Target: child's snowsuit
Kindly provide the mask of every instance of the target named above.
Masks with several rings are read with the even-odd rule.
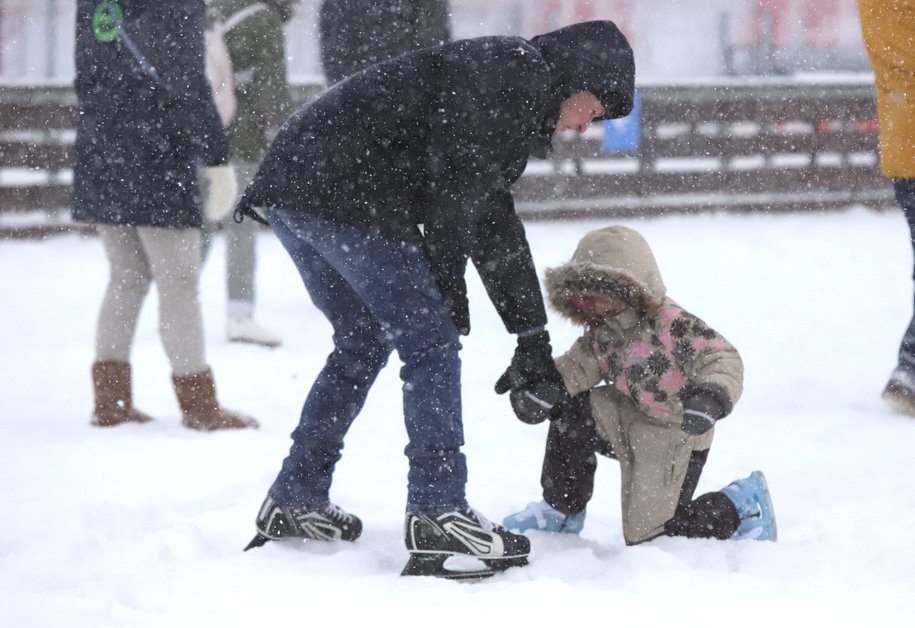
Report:
[[[583,511],[592,493],[597,451],[618,458],[621,467],[623,530],[627,544],[639,543],[663,534],[696,537],[730,538],[740,523],[735,505],[720,491],[692,499],[712,441],[714,429],[692,436],[701,430],[684,424],[684,413],[702,417],[710,425],[729,414],[742,391],[743,365],[738,352],[727,340],[669,298],[651,249],[639,233],[625,227],[613,226],[588,233],[580,242],[570,262],[545,274],[548,302],[564,316],[585,326],[585,331],[568,352],[555,361],[572,399],[550,426],[542,478],[545,502],[567,515]],[[569,302],[571,295],[607,295],[630,303],[629,309],[611,318],[590,319]]]

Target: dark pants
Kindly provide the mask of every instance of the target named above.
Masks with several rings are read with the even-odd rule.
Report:
[[[402,359],[403,405],[408,441],[405,452],[409,463],[407,509],[411,512],[434,514],[468,506],[464,497],[467,473],[464,455],[460,451],[463,441],[459,336],[438,291],[425,255],[416,244],[394,241],[294,211],[274,209],[268,211],[270,225],[292,258],[316,307],[326,316],[333,328],[334,348],[308,394],[288,457],[269,492],[279,503],[314,508],[327,504],[334,466],[340,458],[345,434],[364,405],[368,391],[394,348]]]
[[[915,178],[901,178],[894,180],[895,195],[908,223],[910,235],[910,240],[915,251]],[[899,349],[898,360],[898,366],[915,376],[915,317],[913,317],[904,335]],[[915,279],[915,272],[912,277]]]
[[[550,424],[541,478],[544,500],[554,508],[565,514],[575,514],[584,511],[592,496],[597,463],[596,452],[611,458],[615,457],[609,442],[600,437],[596,430],[592,414],[589,393],[582,393],[573,399],[560,418],[553,420]],[[733,503],[721,492],[711,492],[692,499],[709,452],[708,449],[692,453],[674,517],[665,526],[665,533],[670,536],[683,536],[693,538],[730,538],[739,526],[739,516]]]

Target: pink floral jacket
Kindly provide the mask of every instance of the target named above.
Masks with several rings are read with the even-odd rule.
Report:
[[[633,401],[644,414],[663,423],[680,425],[683,415],[683,399],[696,389],[711,389],[726,396],[728,411],[739,398],[743,383],[743,363],[736,349],[723,337],[696,317],[665,296],[659,307],[651,309],[651,314],[640,316],[633,308],[595,325],[590,325],[567,353],[557,359],[556,363],[570,393],[574,395],[602,384],[609,384]]]

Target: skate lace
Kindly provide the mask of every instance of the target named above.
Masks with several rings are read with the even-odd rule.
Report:
[[[348,523],[352,522],[353,516],[345,511],[337,505],[330,503],[324,510],[324,514],[330,518],[336,520],[341,520]]]
[[[480,512],[472,508],[468,508],[469,512],[477,519],[479,523],[481,528],[487,531],[491,531],[496,527],[493,523]]]

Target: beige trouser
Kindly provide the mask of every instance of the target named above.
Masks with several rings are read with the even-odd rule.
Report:
[[[682,432],[678,423],[660,421],[652,418],[640,411],[634,402],[609,386],[603,386],[590,391],[591,407],[597,431],[601,437],[610,441],[620,463],[623,529],[625,541],[633,545],[664,533],[664,524],[674,516],[692,452],[708,449],[711,445],[714,429],[700,436],[690,436]]]
[[[193,228],[181,229],[98,225],[97,229],[110,264],[110,277],[99,315],[96,338],[96,360],[129,362],[133,340],[142,306],[152,281],[156,282],[159,298],[159,332],[174,376],[185,376],[202,372],[207,368],[204,346],[202,316],[198,292],[201,257],[200,229]]]

